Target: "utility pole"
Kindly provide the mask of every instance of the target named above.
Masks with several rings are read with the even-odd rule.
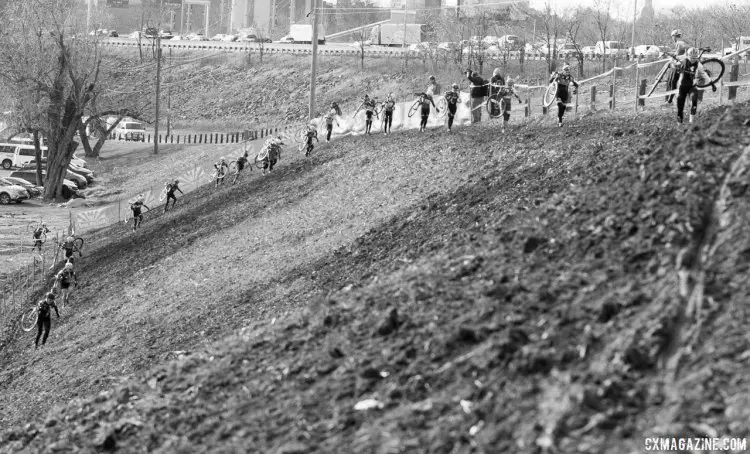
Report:
[[[156,77],[155,100],[155,114],[154,137],[154,149],[153,153],[158,155],[158,145],[159,123],[159,103],[160,93],[161,71],[161,62],[162,54],[161,43],[161,39],[158,35],[156,39],[157,53],[157,64]]]
[[[407,0],[402,0],[404,1],[403,10],[404,19],[403,24],[403,32],[402,51],[404,58],[404,70],[406,69],[407,53],[406,45],[407,29]]]
[[[633,49],[633,55],[635,55],[635,48],[634,50],[635,42],[636,23],[637,17],[637,0],[633,0],[634,2],[634,8],[633,23],[631,39],[631,46]]]
[[[309,120],[313,120],[316,116],[316,84],[317,64],[318,42],[318,35],[319,17],[317,13],[318,5],[319,0],[313,0],[313,8],[312,12],[313,16],[312,41],[311,79],[310,84]]]
[[[172,46],[169,49],[169,60],[168,58],[169,66],[169,76],[167,104],[167,126],[165,138],[169,136],[171,132],[171,93],[172,71],[171,67],[172,63]]]

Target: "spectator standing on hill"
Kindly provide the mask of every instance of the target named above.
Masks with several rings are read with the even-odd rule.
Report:
[[[165,213],[168,209],[170,200],[172,200],[172,207],[174,208],[177,200],[175,194],[176,190],[177,191],[184,195],[184,194],[178,186],[179,180],[175,179],[172,183],[166,183],[166,194],[167,200],[164,209]]]
[[[501,87],[505,86],[505,81],[501,74],[501,68],[494,68],[493,75],[490,81],[490,93],[491,99],[497,99],[497,95],[500,91]],[[492,115],[493,118],[500,115],[500,107],[498,103],[491,103]]]
[[[384,114],[383,124],[384,134],[387,135],[391,130],[392,123],[393,117],[393,113],[396,105],[393,93],[389,93],[386,98],[385,102],[383,104],[383,116]]]
[[[481,110],[484,99],[487,95],[489,82],[485,79],[481,77],[478,73],[467,70],[466,75],[467,79],[471,82],[470,89],[470,93],[471,101],[470,105],[471,113],[471,124],[481,122]]]
[[[458,102],[460,102],[460,98],[459,85],[455,83],[452,86],[452,90],[446,92],[444,96],[447,104],[448,112],[448,132],[450,132],[453,124]]]
[[[373,120],[372,119],[373,114],[376,106],[375,100],[369,97],[366,93],[362,105],[365,110],[366,118],[366,123],[365,134],[370,134],[371,129]]]
[[[45,298],[41,300],[37,303],[37,326],[38,330],[35,342],[35,349],[38,349],[40,337],[42,338],[42,346],[46,343],[51,327],[51,309],[54,309],[58,319],[59,319],[59,312],[55,302],[55,296],[53,292],[48,292]]]

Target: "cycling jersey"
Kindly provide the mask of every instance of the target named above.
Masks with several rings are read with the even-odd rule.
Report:
[[[37,239],[41,238],[41,235],[44,234],[48,233],[51,231],[45,227],[38,227],[34,232],[33,234],[33,238]]]
[[[564,86],[566,88],[571,84],[577,88],[578,84],[573,78],[572,74],[566,74],[554,72],[550,79],[550,83],[555,82],[560,86]]]
[[[677,56],[679,56],[684,55],[689,48],[689,45],[684,41],[680,39],[675,42],[675,52]]]
[[[370,99],[366,101],[365,100],[364,105],[365,109],[367,112],[371,112],[375,109],[376,105],[375,101],[372,99]]]
[[[144,203],[143,202],[139,200],[131,204],[131,209],[136,216],[141,214],[141,210],[144,205]]]
[[[700,61],[692,62],[684,55],[678,57],[679,62],[673,65],[676,69],[676,70],[682,74],[681,87],[691,87],[697,82],[704,82],[709,80],[709,77]]]
[[[336,113],[335,109],[331,109],[331,111],[325,116],[326,124],[332,126],[334,122],[336,114]]]
[[[392,100],[386,100],[383,104],[383,109],[387,112],[393,112],[394,108],[395,109],[396,102]]]
[[[74,281],[77,281],[77,277],[73,270],[69,269],[63,269],[57,274],[56,279],[63,285],[67,284],[68,285]]]
[[[39,301],[37,305],[37,310],[39,318],[46,318],[50,316],[50,312],[53,307],[59,318],[59,313],[54,300],[49,300],[46,298]]]
[[[447,91],[444,96],[445,99],[449,106],[450,105],[454,105],[458,102],[460,98],[459,93],[452,91]]]
[[[306,135],[306,139],[308,144],[312,144],[312,142],[313,138],[317,138],[317,130],[312,130],[314,131],[308,131]]]
[[[178,183],[172,183],[167,185],[167,195],[170,196],[174,196],[175,191],[178,191],[182,193],[181,189],[178,187]]]

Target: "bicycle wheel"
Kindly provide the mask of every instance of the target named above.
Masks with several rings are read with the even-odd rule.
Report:
[[[217,179],[218,175],[218,171],[216,170],[215,169],[209,177],[208,181],[211,182],[215,181]]]
[[[294,141],[298,143],[304,142],[306,139],[307,134],[307,130],[306,128],[302,128],[296,132],[294,137]]]
[[[704,84],[696,84],[696,87],[701,88],[707,87],[713,85],[721,79],[725,70],[725,64],[721,60],[714,58],[710,58],[701,62],[704,68],[710,79]]]
[[[259,169],[263,169],[264,166],[267,161],[267,152],[263,158],[260,154],[255,157],[254,163],[255,167]]]
[[[543,100],[544,107],[548,107],[552,105],[555,101],[556,96],[557,92],[557,84],[553,81],[548,87],[545,92]]]
[[[82,237],[76,237],[74,240],[74,247],[79,251],[81,251],[84,244],[84,241]]]
[[[21,327],[24,331],[29,332],[35,327],[37,323],[38,315],[36,307],[34,307],[23,313],[21,320]]]
[[[448,109],[448,104],[444,97],[442,98],[438,101],[437,106],[438,110],[439,110],[438,114],[437,114],[439,118],[443,118],[446,116]]]
[[[492,118],[496,118],[502,115],[502,98],[499,99],[499,101],[497,96],[492,96],[487,99],[486,104],[486,109],[491,119]]]
[[[160,193],[159,197],[159,201],[162,202],[166,199],[167,190],[165,184],[165,186]]]
[[[236,175],[238,172],[238,167],[237,162],[238,161],[234,160],[229,163],[228,172],[229,175]]]
[[[408,117],[412,117],[419,109],[420,103],[419,101],[415,101],[413,105],[411,107],[408,112]]]

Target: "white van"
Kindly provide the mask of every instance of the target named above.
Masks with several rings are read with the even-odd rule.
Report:
[[[598,57],[607,56],[625,56],[627,52],[627,46],[623,43],[619,41],[597,41],[595,48],[595,53]]]
[[[9,170],[14,167],[19,168],[24,166],[35,159],[35,150],[33,145],[20,144],[14,143],[0,143],[0,164],[4,170]],[[47,147],[41,147],[42,155],[42,159],[47,159]]]
[[[113,131],[113,133],[117,139],[131,140],[138,141],[143,141],[145,138],[146,132],[142,123],[131,119],[123,119]]]

